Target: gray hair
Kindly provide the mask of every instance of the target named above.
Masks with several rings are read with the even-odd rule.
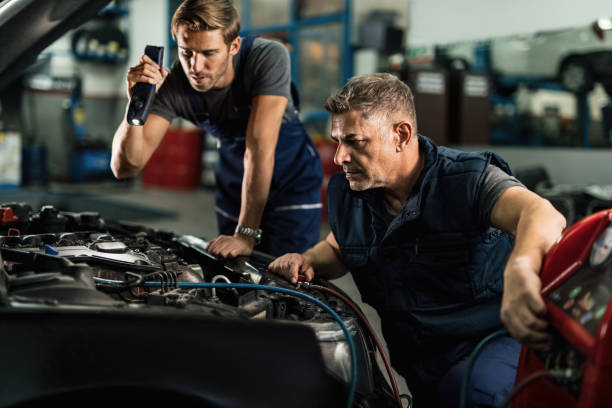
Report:
[[[413,93],[407,85],[394,75],[386,73],[376,73],[352,77],[343,88],[328,98],[325,105],[325,109],[333,114],[339,114],[357,110],[361,111],[363,118],[368,119],[380,115],[388,119],[396,113],[406,114],[416,133],[416,116]]]

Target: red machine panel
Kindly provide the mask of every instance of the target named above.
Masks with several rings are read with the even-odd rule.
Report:
[[[547,305],[549,320],[554,332],[553,342],[549,352],[536,352],[523,348],[520,357],[516,383],[520,383],[543,370],[554,370],[568,374],[566,378],[543,377],[526,386],[514,400],[513,407],[518,408],[554,407],[559,408],[600,408],[612,406],[612,334],[608,331],[612,320],[612,228],[612,208],[595,213],[575,224],[564,233],[562,238],[547,254],[541,273],[542,293]]]

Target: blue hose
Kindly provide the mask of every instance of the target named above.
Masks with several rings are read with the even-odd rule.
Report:
[[[317,305],[325,310],[337,321],[346,337],[350,351],[351,359],[351,378],[347,403],[347,408],[352,408],[357,382],[357,366],[356,368],[357,358],[354,342],[346,326],[338,314],[326,304],[319,300],[309,295],[293,290],[284,288],[262,285],[239,283],[218,283],[196,282],[177,282],[178,287],[189,288],[237,288],[259,290],[263,290],[288,294],[306,300]],[[95,282],[106,284],[123,284],[123,281],[105,279],[94,277]],[[144,282],[140,286],[157,287],[162,287],[162,282]]]
[[[486,337],[481,341],[478,344],[472,352],[469,358],[467,367],[462,381],[460,397],[460,408],[466,408],[467,402],[467,391],[472,369],[475,362],[476,358],[482,350],[484,346],[494,339],[501,336],[509,334],[506,329],[501,329],[497,331],[492,333]]]

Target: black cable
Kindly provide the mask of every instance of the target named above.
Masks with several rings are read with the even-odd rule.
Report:
[[[537,371],[525,378],[513,388],[500,405],[499,408],[505,408],[525,387],[529,384],[536,380],[550,376],[552,372],[546,369],[542,369],[544,370]]]
[[[171,271],[166,271],[167,277],[168,275],[169,284],[168,289],[170,290],[175,288],[175,276],[173,272]]]
[[[131,288],[139,286],[143,281],[143,277],[139,275],[138,274],[135,280],[127,282],[126,286],[127,288]]]
[[[174,281],[174,285],[173,285],[175,289],[178,289],[179,287],[178,283],[179,281],[178,273],[174,271],[170,272],[172,273]]]
[[[128,276],[135,276],[137,279],[123,281],[125,282],[120,285],[114,285],[101,283],[97,283],[96,286],[101,289],[103,289],[107,293],[119,293],[134,287],[141,285],[144,281],[143,277],[137,274],[130,273]]]
[[[145,283],[153,279],[154,280],[159,280],[160,284],[160,292],[164,294],[165,284],[165,279],[161,271],[151,272],[153,273],[146,275],[146,278],[143,283]]]
[[[369,333],[376,345],[382,358],[390,380],[394,395],[393,396],[399,408],[403,408],[403,405],[401,401],[401,396],[388,358],[381,343],[372,327],[367,319],[355,304],[349,299],[335,290],[319,285],[309,285],[310,288],[320,290],[329,293],[345,302],[350,308],[354,310],[357,315],[367,329]],[[308,287],[308,284],[303,286]]]
[[[139,293],[137,294],[134,293],[134,288],[129,288],[129,291],[132,296],[136,299],[138,300],[142,300],[140,295]],[[140,288],[135,288],[139,290],[140,292]]]
[[[161,285],[160,286],[161,293],[165,293],[167,288],[168,283],[167,282],[167,277],[165,273],[166,272],[161,271],[157,273],[160,278]]]
[[[118,292],[119,297],[123,300],[128,303],[144,303],[144,301],[143,299],[133,298],[129,298],[122,293],[124,292]],[[130,288],[129,291],[130,295],[134,296],[132,292],[132,288]]]
[[[408,405],[407,408],[412,408],[412,396],[407,394],[401,394],[400,397],[403,401],[404,399],[408,401]]]
[[[170,271],[165,271],[165,273],[167,280],[167,285],[166,290],[167,292],[173,289],[174,283],[173,277]]]
[[[154,272],[153,272],[143,275],[143,281],[145,281],[145,282],[155,277],[159,272],[160,271],[156,271]]]
[[[166,271],[167,275],[169,279],[169,290],[174,289],[175,287],[175,283],[176,281],[174,273],[171,271]]]
[[[173,285],[173,280],[171,275],[170,272],[166,271],[163,272],[166,278],[166,292],[169,292],[171,289]]]

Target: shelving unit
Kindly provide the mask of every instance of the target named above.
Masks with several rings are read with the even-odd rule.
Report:
[[[101,10],[96,20],[89,24],[89,28],[82,28],[73,33],[72,44],[72,54],[77,60],[116,64],[125,63],[128,58],[128,40],[126,32],[121,26],[121,19],[125,17],[129,14],[129,9],[121,2],[113,2],[108,6]]]

